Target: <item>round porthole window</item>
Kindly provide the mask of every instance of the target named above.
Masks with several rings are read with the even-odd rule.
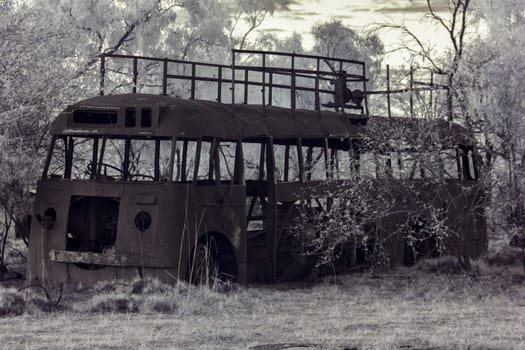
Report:
[[[150,226],[152,221],[151,215],[144,211],[140,212],[136,214],[134,222],[136,227],[142,232],[146,231]]]

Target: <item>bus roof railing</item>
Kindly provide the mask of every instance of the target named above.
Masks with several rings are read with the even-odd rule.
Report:
[[[122,85],[131,86],[131,90],[126,92],[138,93],[145,86],[161,88],[159,93],[163,95],[174,94],[169,89],[181,83],[189,94],[188,99],[196,99],[198,95],[198,84],[205,83],[206,99],[214,98],[219,103],[275,105],[280,98],[285,100],[284,107],[317,110],[334,108],[344,113],[346,109],[368,115],[368,108],[366,88],[367,81],[365,63],[361,61],[302,54],[251,50],[232,50],[232,61],[231,65],[163,58],[116,54],[104,54],[100,56],[100,95],[104,95],[112,76],[122,78],[131,76],[131,82]],[[141,76],[152,75],[161,79],[160,85],[140,83]],[[362,96],[362,100],[350,99],[352,93]],[[130,62],[132,67],[125,68],[125,64]],[[116,68],[111,68],[110,63],[116,64]],[[118,67],[117,62],[124,64]],[[282,89],[289,92],[283,94]]]

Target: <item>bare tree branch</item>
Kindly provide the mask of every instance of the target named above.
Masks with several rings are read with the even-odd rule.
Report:
[[[385,23],[383,24],[379,24],[379,29],[393,29],[401,31],[405,35],[412,41],[417,45],[420,51],[411,48],[407,45],[400,48],[399,50],[405,50],[411,52],[420,56],[430,63],[435,70],[441,74],[443,72],[443,68],[436,62],[432,56],[430,50],[423,43],[417,35],[405,26],[403,25]]]

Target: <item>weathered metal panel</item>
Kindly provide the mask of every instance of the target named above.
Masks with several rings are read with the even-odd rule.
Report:
[[[88,264],[110,266],[119,266],[138,267],[145,266],[145,257],[140,255],[134,254],[97,253],[91,252],[68,251],[64,250],[50,250],[49,255],[51,261],[65,263],[71,263]],[[147,267],[170,267],[166,260],[158,256],[147,256],[148,263]]]
[[[264,109],[264,113],[268,127],[268,135],[277,138],[294,138],[298,136],[301,132],[297,125],[297,118],[296,118],[293,110],[274,107],[269,106]],[[317,128],[317,132],[319,132],[319,128]]]
[[[231,110],[234,115],[239,127],[239,132],[242,138],[255,137],[255,138],[262,137],[268,137],[270,134],[266,120],[265,114],[262,108],[254,108],[254,106],[246,105],[234,105]]]
[[[417,132],[419,124],[423,122],[428,126],[428,120],[400,118],[389,118],[348,113],[325,111],[295,110],[271,106],[222,104],[210,101],[188,100],[167,96],[140,94],[124,94],[95,97],[70,106],[58,116],[51,128],[51,134],[69,133],[74,134],[97,134],[146,135],[171,137],[175,135],[194,138],[207,137],[216,137],[226,139],[252,138],[266,136],[277,138],[288,138],[299,137],[306,138],[349,137],[364,133],[363,123],[367,121],[387,130],[397,124]],[[72,126],[70,122],[73,110],[103,108],[119,111],[119,122],[114,125],[103,125],[99,128],[80,124]],[[142,106],[152,108],[159,124],[154,128],[123,128],[123,117],[125,109],[131,107],[138,108]],[[441,140],[448,140],[450,145],[459,144],[471,144],[471,137],[462,126],[435,119],[435,124]]]

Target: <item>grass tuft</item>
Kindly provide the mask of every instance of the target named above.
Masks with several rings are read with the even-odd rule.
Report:
[[[25,305],[25,300],[22,294],[18,290],[11,288],[6,289],[0,289],[0,316],[15,316],[20,315],[24,313]]]
[[[67,311],[67,307],[63,305],[56,305],[55,303],[51,302],[44,298],[36,296],[32,297],[26,298],[26,305],[25,309],[26,313],[30,314],[47,313],[60,312]]]
[[[139,312],[139,307],[136,302],[127,295],[117,294],[118,295],[109,294],[104,295],[98,295],[94,296],[90,302],[88,307],[88,311],[94,313],[135,313]]]
[[[131,294],[139,295],[143,295],[163,293],[167,293],[172,291],[174,287],[173,285],[162,282],[160,280],[153,278],[147,278],[145,279],[141,279],[134,281],[132,287]]]
[[[147,299],[143,300],[143,310],[149,312],[159,313],[163,313],[167,314],[176,312],[178,310],[178,306],[175,298],[170,292],[169,294],[159,295],[150,295]]]

